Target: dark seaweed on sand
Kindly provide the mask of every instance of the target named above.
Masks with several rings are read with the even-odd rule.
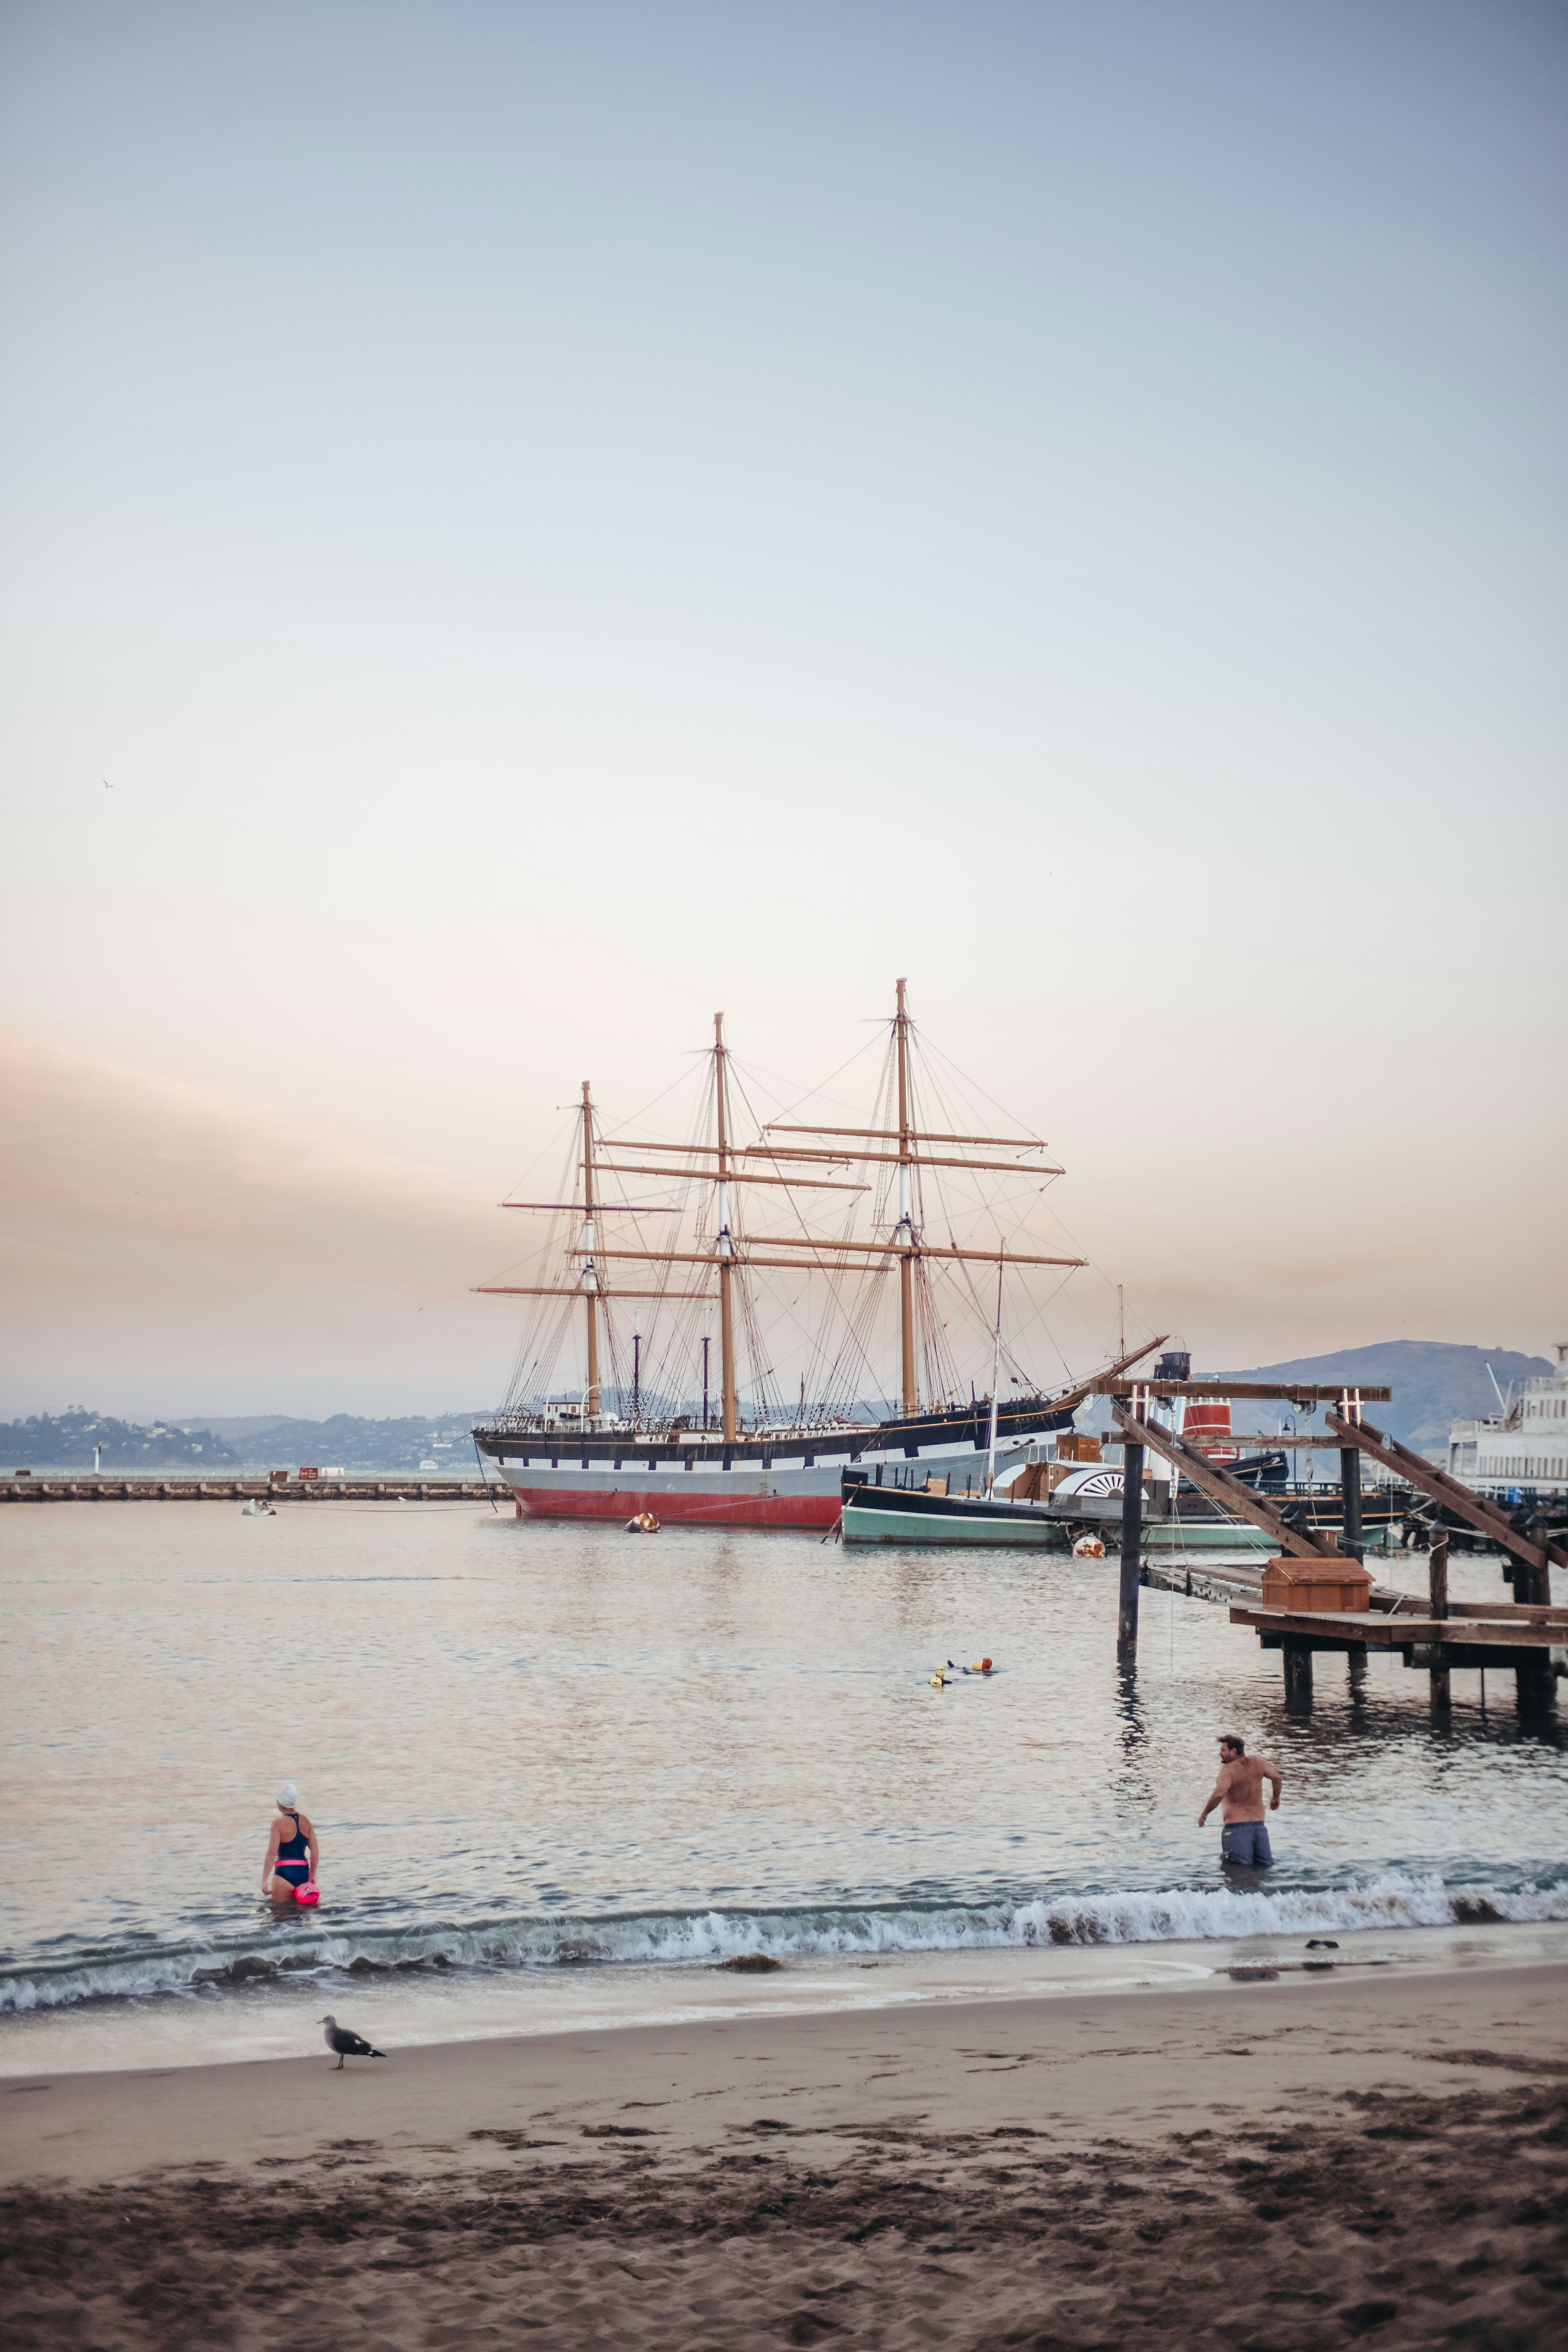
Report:
[[[1345,2094],[1327,2121],[1199,2131],[1123,2144],[1016,2126],[973,2134],[839,2126],[831,2167],[821,2162],[823,2135],[771,2116],[704,2149],[665,2152],[632,2126],[563,2147],[499,2126],[476,2128],[469,2148],[421,2153],[394,2169],[374,2142],[342,2143],[300,2163],[177,2171],[112,2189],[65,2193],[44,2186],[5,2199],[0,2226],[8,2344],[17,2347],[242,2347],[574,2342],[620,2343],[689,2351],[826,2341],[893,2347],[945,2339],[966,2351],[1079,2352],[1132,2344],[1316,2352],[1356,2343],[1479,2352],[1543,2352],[1568,2340],[1568,2092],[1555,2065],[1533,2085],[1425,2096]],[[1478,2070],[1507,2063],[1480,2051],[1462,2053]]]

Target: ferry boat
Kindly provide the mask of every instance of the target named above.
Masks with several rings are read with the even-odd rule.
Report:
[[[512,1490],[519,1516],[626,1521],[645,1512],[668,1523],[830,1529],[837,1523],[845,1469],[994,1483],[1007,1476],[1049,1433],[1065,1432],[1097,1381],[1142,1360],[1163,1339],[1120,1355],[1088,1379],[1047,1393],[1020,1365],[1007,1379],[1019,1392],[1003,1400],[999,1340],[989,1397],[962,1396],[948,1316],[973,1307],[974,1273],[1059,1280],[1086,1262],[1036,1247],[1024,1223],[1046,1181],[1060,1175],[1037,1138],[957,1132],[926,1124],[905,982],[900,979],[876,1109],[865,1128],[763,1122],[752,1142],[736,1142],[723,1014],[715,1015],[700,1142],[604,1135],[586,1080],[576,1117],[572,1198],[503,1205],[552,1220],[540,1248],[549,1280],[477,1287],[533,1301],[507,1404],[472,1437]],[[759,1311],[757,1276],[788,1276],[794,1312],[826,1370],[823,1396],[784,1402],[775,1395]],[[896,1286],[900,1408],[883,1418],[866,1420],[848,1393],[866,1375],[868,1341],[887,1292]],[[962,1246],[953,1235],[977,1206],[947,1197],[952,1176],[990,1180],[993,1236],[1010,1229],[1018,1240]],[[689,1395],[701,1361],[700,1413],[644,1408],[657,1388]],[[579,1333],[583,1380],[563,1397],[554,1372]],[[773,1208],[757,1231],[745,1205],[757,1191]],[[646,1246],[650,1226],[664,1221],[677,1245]],[[716,1394],[709,1395],[710,1338],[718,1338]],[[738,1356],[750,1358],[744,1413]],[[644,1363],[665,1368],[645,1383]]]
[[[1496,1500],[1520,1504],[1525,1497],[1568,1496],[1568,1343],[1556,1343],[1557,1363],[1552,1374],[1526,1381],[1518,1394],[1499,1395],[1500,1413],[1489,1419],[1455,1421],[1451,1426],[1447,1465],[1451,1475]]]

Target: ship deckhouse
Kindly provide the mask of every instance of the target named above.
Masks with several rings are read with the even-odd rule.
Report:
[[[1510,1397],[1499,1416],[1483,1420],[1456,1421],[1451,1427],[1447,1464],[1450,1475],[1498,1499],[1519,1499],[1525,1494],[1568,1494],[1568,1343],[1557,1343],[1558,1362],[1553,1374],[1527,1381],[1517,1398]]]

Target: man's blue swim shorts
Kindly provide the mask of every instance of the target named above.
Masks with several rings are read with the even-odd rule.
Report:
[[[1271,1865],[1273,1860],[1266,1823],[1258,1821],[1226,1824],[1222,1827],[1222,1857],[1226,1862],[1246,1865],[1263,1866]]]

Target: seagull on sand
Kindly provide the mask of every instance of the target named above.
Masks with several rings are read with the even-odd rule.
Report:
[[[338,2054],[338,2068],[332,2071],[342,2071],[344,2061],[348,2055],[380,2058],[385,2055],[351,2030],[340,2027],[330,2012],[319,2021],[324,2026],[324,2040],[329,2050]]]

